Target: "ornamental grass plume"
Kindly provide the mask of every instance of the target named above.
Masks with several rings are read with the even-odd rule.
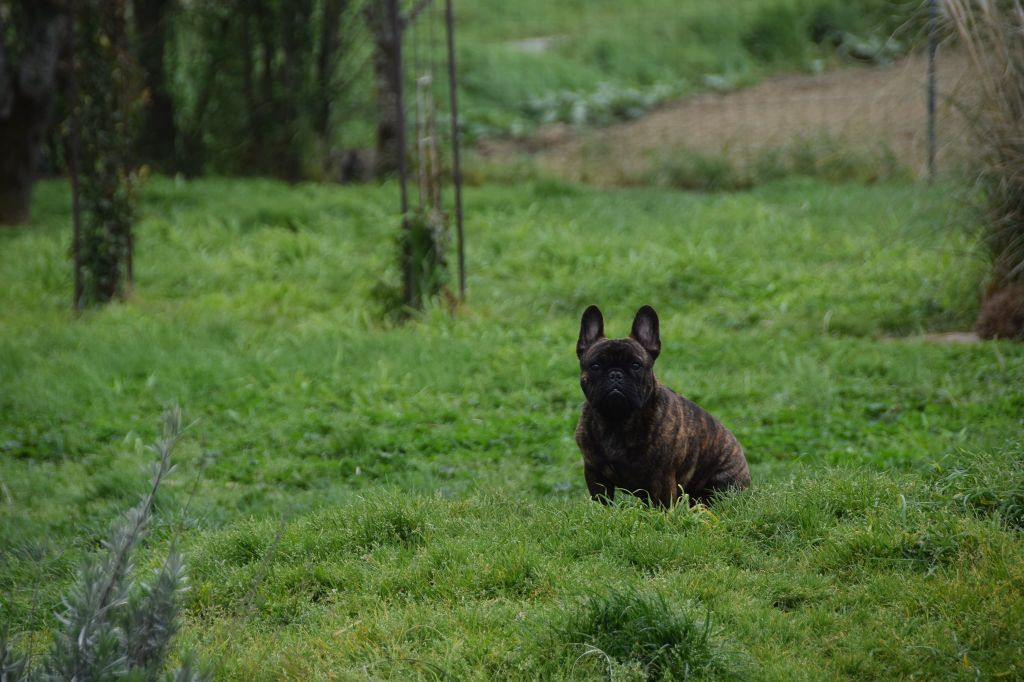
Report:
[[[1024,8],[1019,0],[943,0],[944,10],[956,38],[968,57],[977,93],[964,107],[975,139],[977,184],[984,198],[983,240],[993,268],[977,322],[977,331],[984,338],[1004,337],[1024,338]]]

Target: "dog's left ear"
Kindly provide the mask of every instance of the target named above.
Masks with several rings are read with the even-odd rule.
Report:
[[[630,337],[637,341],[646,350],[653,360],[657,358],[661,348],[658,315],[650,305],[645,305],[637,311],[633,323]]]

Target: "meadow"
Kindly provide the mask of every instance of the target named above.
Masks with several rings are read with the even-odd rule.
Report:
[[[1024,673],[1024,470],[1024,346],[1010,342],[951,345],[922,335],[970,327],[984,268],[964,224],[971,220],[947,186],[830,184],[796,177],[738,193],[698,194],[661,189],[592,189],[543,178],[467,188],[468,301],[452,314],[441,304],[402,326],[386,320],[375,292],[394,273],[395,187],[288,185],[258,180],[176,180],[156,177],[144,186],[137,237],[135,290],[126,302],[71,316],[68,187],[56,181],[39,186],[32,224],[0,232],[0,611],[19,649],[39,657],[78,560],[98,547],[116,516],[141,496],[163,409],[178,404],[191,424],[174,456],[179,467],[161,491],[143,566],[157,565],[172,542],[185,552],[191,582],[178,649],[194,649],[220,678],[630,679],[1015,678]],[[650,303],[661,313],[663,349],[656,368],[660,379],[720,417],[745,446],[754,479],[752,490],[725,496],[711,508],[650,510],[626,499],[606,508],[587,499],[573,431],[581,400],[574,349],[580,313],[589,302],[601,304],[609,333],[624,336],[637,306]]]

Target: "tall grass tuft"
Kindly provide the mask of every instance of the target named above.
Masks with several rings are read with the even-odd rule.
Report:
[[[1008,527],[1024,531],[1024,472],[1018,464],[1024,453],[1024,445],[1015,441],[1002,450],[994,453],[970,453],[970,457],[961,457],[949,464],[937,462],[936,466],[940,473],[936,478],[935,489],[942,501],[950,501],[967,511],[984,516],[995,516]]]
[[[563,640],[584,647],[576,661],[579,665],[588,659],[630,669],[647,680],[700,678],[706,676],[721,678],[729,676],[711,635],[710,618],[698,618],[672,608],[659,593],[642,593],[634,590],[614,591],[604,595],[594,595],[562,625],[560,634]]]
[[[387,270],[373,289],[373,296],[384,317],[391,321],[401,322],[413,316],[416,311],[422,311],[434,301],[441,299],[451,307],[455,301],[447,286],[450,276],[446,254],[448,239],[446,217],[439,211],[427,209],[411,211],[396,240],[397,261],[401,264],[407,253],[409,271],[408,292],[401,272]]]
[[[976,143],[979,186],[984,194],[986,216],[983,237],[992,265],[991,279],[978,321],[978,332],[984,336],[1024,336],[1024,7],[1019,0],[944,0],[945,10],[956,36],[969,57],[978,93],[967,109]]]
[[[164,478],[172,472],[171,453],[182,432],[180,411],[176,407],[164,415],[164,436],[155,446],[158,456],[148,493],[114,525],[110,538],[103,543],[104,553],[86,560],[78,572],[77,580],[63,597],[63,610],[56,615],[61,626],[54,632],[51,649],[37,668],[11,650],[6,631],[0,638],[0,674],[4,680],[72,680],[117,679],[149,680],[164,679],[165,664],[173,638],[178,630],[178,595],[186,589],[187,581],[181,556],[173,550],[149,581],[135,579],[134,552],[146,534],[158,490]],[[206,680],[205,673],[188,661],[170,674],[170,680]]]

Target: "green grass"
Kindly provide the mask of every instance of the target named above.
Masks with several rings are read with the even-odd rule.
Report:
[[[209,180],[186,183],[155,178],[143,190],[134,293],[129,301],[71,318],[67,190],[47,182],[37,192],[33,224],[0,234],[0,618],[13,626],[19,648],[40,654],[77,560],[97,546],[115,515],[138,498],[164,406],[179,402],[194,423],[177,453],[180,468],[162,492],[146,560],[157,562],[174,536],[186,551],[192,582],[181,646],[198,648],[226,678],[395,677],[657,679],[659,674],[768,679],[1019,676],[1024,668],[1021,528],[1024,349],[1018,344],[953,345],[929,343],[906,335],[970,326],[981,272],[948,187],[830,185],[806,179],[772,183],[744,193],[700,195],[661,190],[592,190],[543,179],[467,190],[469,302],[454,318],[438,308],[402,328],[379,322],[372,293],[392,259],[396,189]],[[587,500],[572,432],[581,399],[573,350],[581,309],[594,301],[603,307],[611,334],[625,334],[634,309],[646,302],[660,310],[664,348],[657,369],[662,380],[712,411],[737,434],[749,454],[755,486],[706,510],[651,511],[626,501],[608,509]]]
[[[910,171],[901,164],[891,149],[884,146],[873,148],[851,144],[844,139],[824,133],[814,135],[802,135],[784,145],[769,147],[759,150],[746,162],[738,161],[724,153],[716,153],[690,149],[666,149],[652,155],[651,168],[637,177],[620,177],[622,185],[650,185],[678,189],[716,192],[741,190],[790,177],[814,178],[833,183],[860,183],[891,182],[911,178]],[[611,161],[603,158],[605,165]]]

